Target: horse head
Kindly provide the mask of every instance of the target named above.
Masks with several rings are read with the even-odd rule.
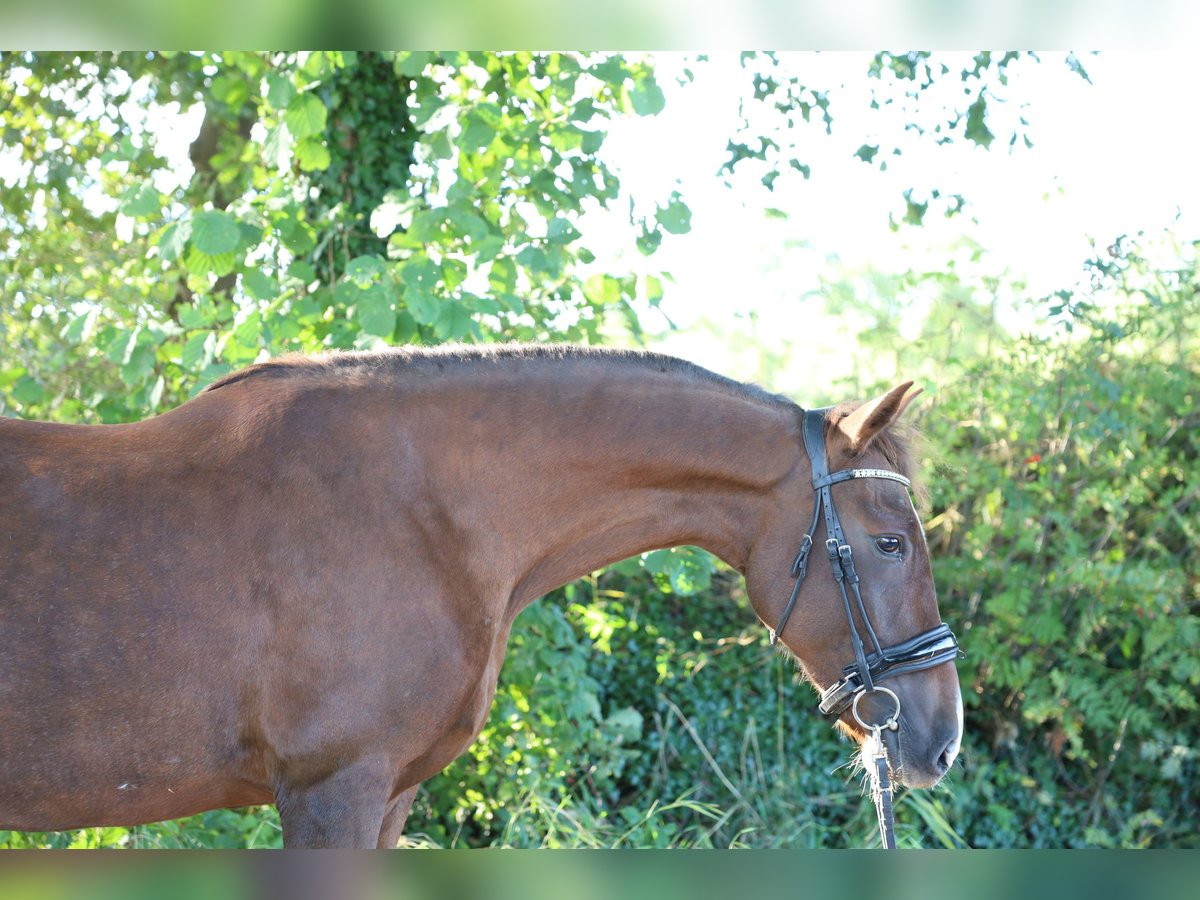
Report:
[[[802,464],[777,487],[773,520],[751,553],[746,573],[750,596],[758,613],[799,661],[805,675],[822,693],[821,711],[837,716],[839,728],[862,744],[877,724],[900,782],[911,787],[930,787],[943,777],[957,757],[962,733],[962,701],[956,669],[957,641],[940,619],[926,538],[909,494],[911,465],[908,440],[893,426],[918,392],[909,392],[911,381],[862,405],[803,412],[800,428],[803,435]]]

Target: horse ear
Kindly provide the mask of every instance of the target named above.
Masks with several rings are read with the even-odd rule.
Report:
[[[886,393],[867,402],[837,422],[834,427],[848,445],[849,452],[853,455],[861,453],[874,437],[886,429],[900,417],[907,407],[923,390],[908,391],[914,382],[908,381],[894,388]]]

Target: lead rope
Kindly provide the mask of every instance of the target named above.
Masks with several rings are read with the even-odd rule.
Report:
[[[895,849],[893,798],[893,789],[890,776],[890,763],[877,726],[873,739],[877,744],[878,749],[872,758],[869,770],[871,785],[871,794],[876,810],[883,849]]]
[[[852,710],[855,720],[871,733],[870,740],[873,748],[870,758],[865,765],[871,784],[871,795],[876,811],[883,849],[896,849],[894,823],[893,792],[890,762],[882,735],[882,730],[897,730],[900,707],[900,701],[896,694],[887,688],[876,686],[873,692],[885,693],[891,697],[895,704],[895,709],[891,716],[880,724],[868,724],[860,717],[858,709],[859,702],[868,692],[863,690],[855,694]]]

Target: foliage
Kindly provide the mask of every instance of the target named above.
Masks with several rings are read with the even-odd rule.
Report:
[[[1115,259],[1094,262],[1091,290],[1056,294],[1050,311],[1085,336],[1080,340],[1028,340],[1005,358],[989,359],[969,368],[928,413],[929,439],[941,456],[929,533],[942,600],[970,650],[963,674],[970,727],[988,748],[977,766],[995,792],[959,822],[976,844],[1040,844],[1064,830],[1063,843],[1096,845],[1195,845],[1197,814],[1196,694],[1200,683],[1200,558],[1197,554],[1197,511],[1200,507],[1200,432],[1196,413],[1198,393],[1195,248],[1180,248],[1187,267],[1163,271],[1118,244]],[[1118,297],[1115,310],[1096,302],[1106,291]]]
[[[120,422],[175,405],[218,375],[272,353],[448,340],[545,339],[595,340],[606,316],[631,317],[630,302],[642,292],[657,303],[657,283],[588,269],[592,259],[575,224],[583,211],[615,199],[619,181],[599,156],[606,120],[627,111],[651,115],[662,106],[650,66],[611,55],[412,52],[395,53],[49,54],[0,55],[0,104],[8,177],[0,182],[0,275],[7,294],[0,325],[8,352],[0,378],[3,407],[29,417]],[[199,134],[189,149],[192,176],[182,178],[159,148],[167,137],[146,116],[149,108],[204,111]],[[688,231],[687,207],[675,196],[657,218],[636,221],[644,252],[653,252],[662,234]]]

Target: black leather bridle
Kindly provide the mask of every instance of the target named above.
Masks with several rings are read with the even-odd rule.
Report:
[[[857,694],[876,691],[875,683],[901,674],[925,670],[954,660],[959,654],[958,641],[945,622],[892,647],[882,647],[870,620],[860,592],[860,580],[855,568],[852,550],[846,539],[831,494],[832,485],[858,478],[875,478],[895,481],[909,488],[911,482],[899,473],[882,469],[845,469],[829,474],[825,438],[826,408],[804,411],[803,436],[812,469],[812,483],[816,496],[812,522],[792,567],[795,585],[771,638],[773,644],[782,632],[795,605],[806,574],[814,537],[823,509],[827,535],[826,546],[834,578],[839,588],[848,621],[855,660],[843,668],[843,678],[822,693],[819,708],[825,715],[839,715],[851,706]],[[864,645],[855,616],[856,610],[869,640],[870,649]]]

